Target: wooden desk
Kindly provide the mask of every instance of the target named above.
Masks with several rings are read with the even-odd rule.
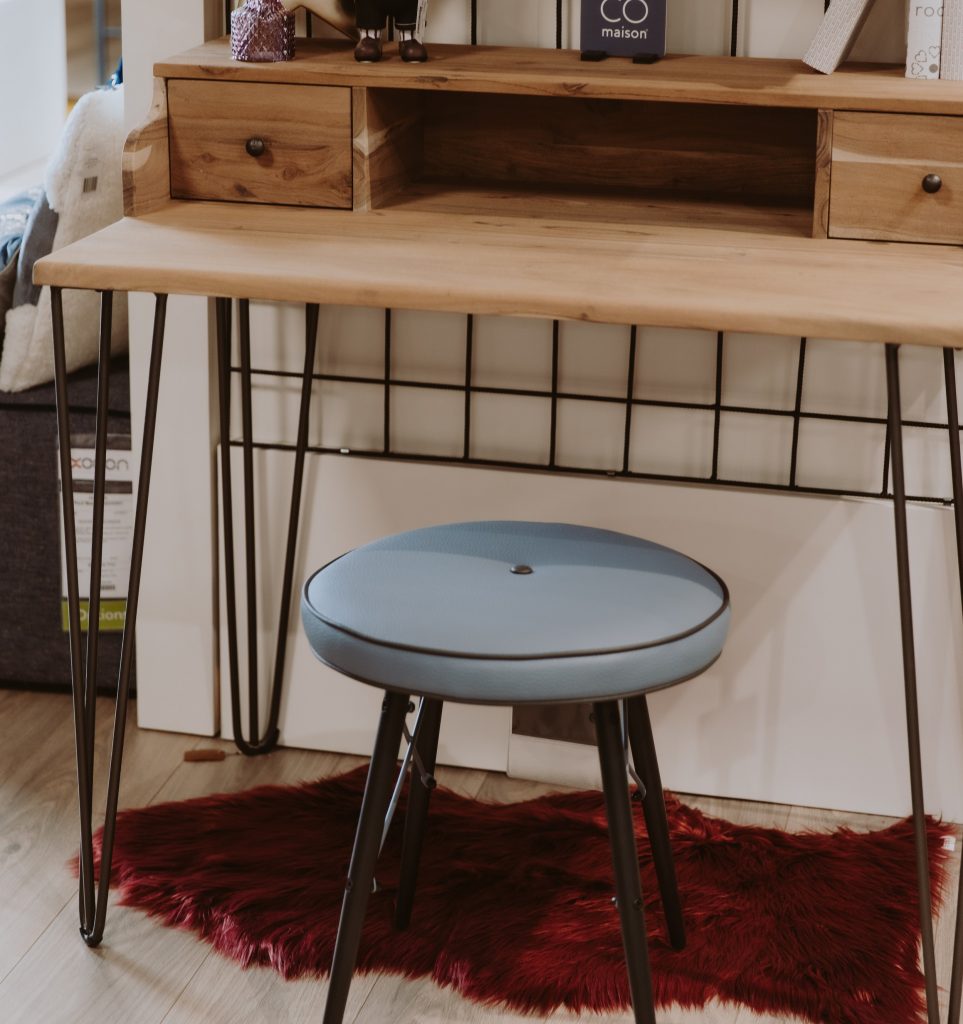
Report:
[[[82,934],[94,946],[102,939],[141,560],[167,293],[215,296],[222,438],[229,435],[231,299],[240,299],[245,506],[252,508],[249,298],[283,300],[307,304],[306,347],[277,663],[283,665],[320,302],[856,339],[886,343],[890,433],[910,764],[930,1024],[938,1021],[923,798],[906,525],[898,346],[907,343],[943,346],[958,547],[963,554],[963,488],[953,351],[963,340],[963,84],[906,81],[896,69],[856,68],[823,78],[792,61],[674,57],[645,70],[625,63],[584,64],[571,52],[436,46],[426,67],[358,66],[344,45],[306,41],[291,64],[234,65],[222,40],[158,65],[154,108],[145,126],[130,137],[125,158],[126,219],[37,263],[34,280],[53,288],[54,323],[74,690],[82,827]],[[114,289],[158,293],[125,634],[99,896],[93,892],[89,769],[93,713],[81,653],[60,289],[89,287],[105,293],[105,314]],[[245,753],[261,753],[275,744],[281,670],[277,669],[267,734],[241,739],[230,474],[227,458],[222,468],[230,671],[237,738]],[[104,496],[105,418],[99,417],[95,495],[95,563]],[[954,959],[950,1019],[958,1020],[963,962]],[[100,351],[109,345],[109,314]]]
[[[394,209],[365,213],[174,201],[157,212],[125,220],[49,256],[37,265],[36,282],[66,287],[465,312],[781,334],[963,347],[963,251],[935,246],[826,240],[709,228],[576,219],[557,209],[553,218]]]

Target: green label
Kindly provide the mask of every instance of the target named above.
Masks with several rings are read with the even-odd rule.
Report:
[[[124,628],[126,619],[126,599],[104,600],[100,603],[99,627],[100,632],[122,632]],[[89,600],[81,600],[80,605],[81,628],[85,633],[88,629],[89,611]],[[64,632],[69,632],[69,614],[68,601],[64,598],[61,605],[62,617],[62,628]]]

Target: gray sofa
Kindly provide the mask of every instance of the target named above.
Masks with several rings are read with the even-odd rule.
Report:
[[[0,392],[0,553],[0,686],[66,690],[70,684],[67,637],[61,623],[61,541],[56,410],[53,384],[14,394]],[[93,431],[96,400],[96,369],[92,367],[71,375],[69,391],[72,433]],[[129,391],[126,356],[115,359],[111,367],[109,432],[130,434]],[[120,648],[120,633],[104,633],[101,641],[98,689],[113,688]]]

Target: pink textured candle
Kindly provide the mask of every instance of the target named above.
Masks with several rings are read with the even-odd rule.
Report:
[[[231,14],[231,43],[232,59],[241,61],[266,62],[290,60],[294,57],[295,18],[293,13],[286,11],[279,0],[250,0]]]

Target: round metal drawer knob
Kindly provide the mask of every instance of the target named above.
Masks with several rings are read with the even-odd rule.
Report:
[[[253,137],[247,140],[245,147],[247,153],[254,158],[262,156],[266,150],[266,145],[263,139],[257,137]]]
[[[939,192],[942,187],[943,183],[940,175],[931,173],[926,175],[922,181],[922,187],[925,192],[932,194]]]

